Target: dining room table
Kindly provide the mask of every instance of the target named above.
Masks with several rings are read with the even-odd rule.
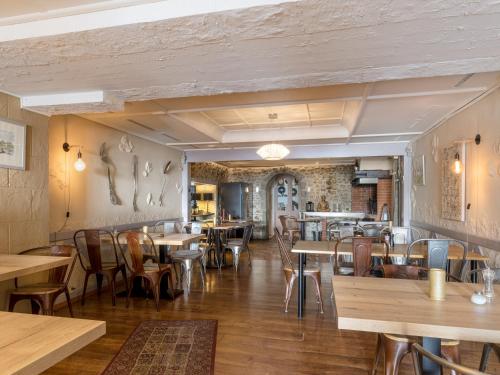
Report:
[[[99,338],[106,334],[106,322],[93,320],[7,312],[0,311],[0,364],[0,374],[32,375],[41,373]]]
[[[48,270],[62,266],[69,265],[73,259],[72,257],[31,255],[0,254],[0,282]]]
[[[462,340],[489,343],[500,343],[500,301],[495,298],[489,303],[482,305],[473,304],[470,299],[472,294],[481,288],[478,284],[468,283],[446,282],[446,299],[439,301],[429,299],[429,282],[425,280],[390,279],[382,278],[345,276],[333,275],[332,280],[335,315],[338,329],[421,337],[423,346],[427,350],[436,355],[441,355],[441,339]],[[441,374],[440,366],[424,358],[422,364],[424,374],[429,375]],[[500,294],[500,286],[495,286],[496,295]]]
[[[249,223],[245,221],[229,221],[220,224],[216,224],[209,227],[214,231],[214,235],[215,255],[217,259],[217,263],[216,264],[210,261],[207,264],[207,268],[215,268],[219,269],[233,266],[232,265],[225,262],[223,251],[223,241],[221,237],[223,233],[227,233],[233,230],[244,228]]]
[[[335,255],[335,241],[305,241],[297,241],[290,252],[298,254],[298,292],[297,313],[299,318],[303,317],[304,311],[305,291],[304,268],[307,262],[307,255]],[[372,243],[372,257],[379,258],[391,257],[398,258],[407,256],[408,244],[396,244],[390,248],[384,243]],[[449,261],[462,259],[463,255],[463,247],[453,243],[449,245],[448,258]],[[414,246],[410,255],[410,259],[424,259],[427,251],[427,247],[424,243]],[[486,262],[489,258],[477,252],[467,252],[466,256],[466,260],[471,262],[471,267],[477,265],[477,262]],[[337,250],[337,255],[352,255],[352,244],[347,242],[342,242]]]

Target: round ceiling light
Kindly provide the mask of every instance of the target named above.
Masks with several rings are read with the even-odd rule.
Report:
[[[290,152],[288,148],[281,144],[271,143],[272,144],[267,144],[263,146],[257,150],[257,154],[262,158],[266,160],[280,160],[286,157]]]

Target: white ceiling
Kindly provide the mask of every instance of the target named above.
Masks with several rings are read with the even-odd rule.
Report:
[[[0,19],[0,90],[20,96],[26,108],[47,114],[75,113],[109,126],[164,144],[187,150],[254,148],[265,142],[279,141],[289,145],[315,145],[405,142],[420,134],[499,83],[500,53],[498,46],[500,3],[495,0],[468,2],[457,0],[408,0],[403,2],[351,0],[342,1],[320,0],[285,1],[275,0],[148,1],[130,0],[80,1],[76,11],[75,1],[21,1],[9,3]],[[270,119],[268,115],[277,113],[277,119]]]

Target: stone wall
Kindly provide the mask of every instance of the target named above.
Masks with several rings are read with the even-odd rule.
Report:
[[[210,184],[217,185],[222,182],[228,182],[229,168],[216,163],[210,162],[205,162],[201,163],[190,163],[190,175],[192,180],[197,182]]]
[[[321,195],[325,195],[330,206],[333,210],[334,204],[338,204],[340,210],[351,211],[351,182],[353,174],[353,166],[299,166],[295,167],[259,168],[233,168],[229,169],[228,182],[244,182],[253,184],[253,217],[256,226],[254,238],[267,238],[272,229],[269,220],[268,214],[271,210],[269,206],[268,193],[274,177],[283,174],[289,174],[297,178],[300,190],[300,197],[299,210],[305,210],[306,201],[312,201],[316,206],[320,199]]]

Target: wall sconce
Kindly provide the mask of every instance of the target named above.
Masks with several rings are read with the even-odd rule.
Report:
[[[461,162],[459,153],[457,152],[455,155],[455,159],[453,165],[453,172],[456,174],[460,174],[462,171],[462,162]]]
[[[260,186],[256,186],[256,193],[259,193],[260,188],[258,187]]]
[[[310,193],[311,191],[311,187],[309,186],[307,186],[307,193]]]
[[[249,186],[245,187],[245,193],[249,193],[249,187],[247,187]]]
[[[80,148],[80,146],[74,145],[69,145],[66,141],[63,145],[63,149],[65,152],[69,152],[71,148],[76,147],[78,147],[77,159],[74,164],[74,167],[76,171],[81,172],[86,169],[86,164],[83,160],[82,158],[82,154]]]

